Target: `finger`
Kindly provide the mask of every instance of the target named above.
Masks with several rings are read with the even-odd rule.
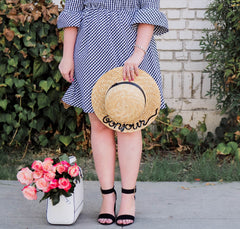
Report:
[[[131,81],[134,81],[135,71],[134,67],[131,67],[129,68]]]
[[[70,72],[70,81],[73,82],[74,80],[74,72],[73,68]]]
[[[127,80],[126,79],[126,67],[124,65],[123,70],[123,81]]]
[[[137,76],[139,75],[139,70],[138,66],[135,66],[134,69],[136,77]]]
[[[130,76],[131,78],[130,74],[129,65],[130,64],[126,63],[124,65],[124,80],[128,79],[128,81],[131,81],[131,79]]]
[[[131,76],[130,69],[128,67],[126,70],[126,75],[128,79],[129,83],[131,80]]]
[[[64,79],[68,82],[71,83],[71,81],[69,73],[64,73],[66,74],[62,74]]]

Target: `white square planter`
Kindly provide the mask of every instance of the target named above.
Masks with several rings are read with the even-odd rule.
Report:
[[[75,223],[83,208],[84,196],[83,183],[82,172],[80,167],[80,182],[77,183],[75,187],[74,192],[71,197],[66,197],[62,195],[60,196],[60,200],[58,204],[54,206],[53,206],[51,198],[47,200],[47,219],[48,223],[52,224],[65,225],[69,225]]]

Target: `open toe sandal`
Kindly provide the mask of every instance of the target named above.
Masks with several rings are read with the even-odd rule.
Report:
[[[128,226],[134,223],[135,217],[133,215],[129,215],[125,214],[123,215],[119,215],[116,219],[116,224],[119,226],[123,226],[121,227]],[[126,189],[122,188],[122,193],[127,194],[131,194],[136,193],[136,187],[133,189]],[[118,220],[130,220],[134,221],[128,224],[118,223]],[[134,197],[135,199],[135,196]]]
[[[98,221],[100,224],[105,225],[110,225],[114,223],[115,221],[115,216],[111,214],[107,213],[103,213],[98,216],[98,220],[101,219],[110,219],[113,221],[110,223],[102,223]],[[108,194],[115,193],[115,196],[117,200],[117,195],[115,190],[114,187],[111,189],[105,190],[101,189],[101,193],[104,195]],[[114,210],[114,214],[116,210],[116,201],[115,199]]]

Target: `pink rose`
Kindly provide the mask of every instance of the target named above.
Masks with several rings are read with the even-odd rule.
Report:
[[[53,164],[53,159],[51,158],[46,158],[45,157],[44,162],[48,162]]]
[[[59,188],[60,189],[64,189],[67,193],[71,187],[71,183],[70,183],[69,179],[64,178],[60,178],[59,181],[58,189]]]
[[[44,172],[47,172],[52,170],[53,168],[53,160],[50,158],[46,158],[42,164]]]
[[[23,194],[26,199],[31,200],[36,200],[37,198],[37,191],[35,187],[31,186],[25,186],[22,191]]]
[[[49,187],[50,189],[54,189],[58,187],[58,180],[56,179],[52,179],[54,180],[50,181],[50,186]]]
[[[47,182],[44,178],[40,178],[40,179],[36,181],[36,185],[38,189],[44,192],[47,192],[49,189],[49,182]]]
[[[37,171],[41,171],[43,169],[42,166],[42,162],[38,160],[37,160],[33,162],[32,166],[31,166],[33,170]]]
[[[75,165],[70,167],[69,166],[68,172],[71,177],[75,177],[79,175],[79,168],[75,162]]]
[[[21,171],[20,170],[17,174],[17,177],[18,181],[22,184],[27,185],[31,184],[33,181],[33,173],[27,166],[26,168],[22,168]]]
[[[69,167],[72,166],[66,161],[62,161],[60,162],[65,168],[65,172],[67,172]]]
[[[34,171],[33,173],[33,177],[35,181],[43,177],[43,171]]]
[[[49,182],[52,181],[55,177],[55,173],[51,171],[48,171],[48,172],[44,174],[44,179]]]
[[[56,169],[56,170],[59,174],[63,174],[61,173],[65,172],[65,167],[60,163],[59,163],[55,165]]]
[[[44,188],[43,192],[46,193],[50,191],[51,191],[50,185],[45,189]]]

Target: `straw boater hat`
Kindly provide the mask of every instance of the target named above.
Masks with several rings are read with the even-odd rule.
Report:
[[[124,81],[122,76],[123,68],[119,67],[109,71],[101,76],[94,86],[92,93],[92,105],[96,115],[104,125],[114,130],[124,132],[131,132],[145,128],[147,126],[153,122],[157,116],[160,108],[161,98],[159,89],[156,83],[152,77],[144,71],[139,69],[139,75],[132,82]]]

